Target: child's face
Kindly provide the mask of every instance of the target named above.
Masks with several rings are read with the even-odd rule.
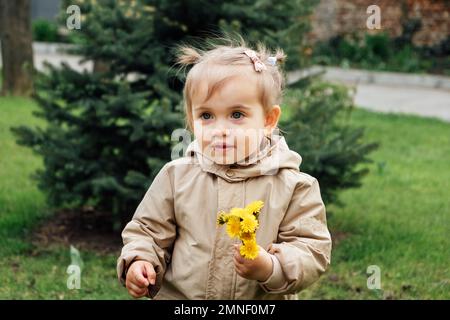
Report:
[[[276,126],[280,113],[279,106],[274,106],[271,111],[265,114],[256,89],[256,79],[250,76],[239,75],[229,80],[206,101],[207,87],[205,83],[201,84],[192,100],[192,110],[194,134],[200,145],[202,152],[219,164],[232,164],[242,160],[259,150],[265,131],[269,132]]]

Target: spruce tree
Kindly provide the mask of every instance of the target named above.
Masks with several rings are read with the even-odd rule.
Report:
[[[80,30],[74,30],[79,45],[75,52],[95,63],[94,72],[79,72],[66,65],[55,67],[49,66],[46,73],[40,74],[36,82],[36,96],[40,109],[36,116],[46,119],[46,126],[39,128],[22,127],[14,129],[20,143],[31,147],[43,157],[44,167],[35,174],[41,189],[45,191],[54,206],[76,206],[91,205],[98,210],[110,212],[114,215],[117,228],[131,217],[137,205],[156,174],[165,163],[170,160],[172,142],[171,134],[175,128],[184,128],[181,101],[182,80],[173,67],[174,63],[173,47],[183,42],[197,41],[209,35],[235,31],[240,33],[251,42],[262,40],[270,45],[283,47],[291,56],[292,66],[299,66],[303,34],[306,30],[307,18],[316,1],[303,0],[291,1],[257,1],[241,0],[237,1],[157,0],[118,1],[108,0],[63,1],[63,18],[67,5],[79,5],[83,17]]]
[[[327,83],[313,77],[305,82],[297,84],[297,88],[290,91],[286,100],[290,113],[288,118],[279,122],[290,148],[298,152],[302,157],[301,171],[309,174],[317,178],[321,187],[322,198],[326,204],[336,203],[334,204],[342,205],[338,198],[339,191],[360,186],[362,178],[368,173],[368,168],[360,164],[372,162],[368,155],[378,147],[378,142],[365,142],[364,135],[365,128],[352,124],[351,119],[351,114],[354,108],[351,92],[343,85]]]

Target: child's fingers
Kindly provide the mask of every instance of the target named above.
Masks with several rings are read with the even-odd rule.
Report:
[[[130,295],[135,298],[139,298],[146,295],[148,291],[149,290],[145,287],[146,288],[142,288],[132,282],[127,282],[127,288]]]
[[[143,271],[144,270],[138,269],[135,272],[135,278],[134,276],[135,282],[136,284],[142,288],[148,287],[149,283]]]
[[[233,257],[238,264],[243,264],[245,263],[245,259],[241,256],[240,252],[236,251],[235,252]]]
[[[243,266],[241,263],[240,264],[234,256],[233,259],[233,260],[235,267],[240,268]]]
[[[135,298],[140,298],[146,295],[147,293],[147,289],[144,289],[137,291],[130,289],[128,291],[131,296]]]
[[[237,263],[237,262],[233,257],[235,269],[236,273],[243,277],[247,276],[246,275],[246,267],[244,265]]]
[[[127,287],[130,290],[128,291],[132,291],[137,294],[142,294],[146,292],[147,288],[145,287],[141,287],[138,285],[131,282],[130,282]]]
[[[237,262],[241,264],[245,263],[245,260],[240,253],[239,248],[235,245],[234,257],[237,261]]]
[[[242,265],[238,262],[237,261],[235,257],[233,257],[233,260],[235,268],[237,271],[240,271],[242,267]]]
[[[155,273],[153,266],[149,263],[148,263],[144,264],[144,265],[146,277],[151,285],[155,285],[156,279],[156,271]]]

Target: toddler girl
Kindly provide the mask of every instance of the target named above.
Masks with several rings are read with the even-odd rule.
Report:
[[[177,60],[184,66],[192,66],[187,75],[184,91],[186,122],[196,137],[182,157],[166,164],[157,175],[122,234],[124,246],[117,265],[118,278],[134,298],[145,296],[155,299],[297,299],[296,293],[316,281],[330,263],[331,239],[327,228],[325,207],[322,200],[318,181],[313,177],[298,170],[302,159],[299,154],[289,149],[284,138],[277,134],[277,124],[281,113],[280,102],[283,84],[283,79],[279,66],[286,56],[279,48],[273,56],[261,44],[255,52],[242,41],[238,44],[218,45],[207,51],[199,51],[191,47],[182,46]],[[259,224],[256,235],[259,253],[255,259],[244,258],[241,254],[239,239],[228,237],[226,228],[217,226],[218,214],[237,207],[241,208],[257,200],[263,201],[263,206],[258,216]]]

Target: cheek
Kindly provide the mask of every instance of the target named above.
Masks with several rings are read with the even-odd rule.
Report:
[[[264,129],[265,125],[266,119],[262,110],[258,111],[255,111],[253,115],[252,113],[252,116],[247,119],[246,118],[245,128],[257,130]]]
[[[254,128],[256,129],[251,128],[253,129],[248,129],[244,131],[246,132],[241,132],[240,134],[236,135],[236,140],[238,148],[238,152],[241,154],[248,154],[255,151],[259,146],[258,142],[262,139],[264,134],[264,130],[259,128]]]
[[[197,139],[200,145],[202,150],[204,150],[211,141],[211,139],[210,130],[206,128],[201,123],[201,121],[195,121],[194,124],[194,133],[195,139]]]
[[[200,140],[201,139],[206,135],[207,131],[205,126],[203,126],[202,122],[199,120],[195,121],[194,122],[194,134],[196,137],[196,138]]]
[[[193,124],[193,128],[194,134],[197,140],[201,136],[203,131],[203,127],[201,125],[198,121],[194,121]]]

